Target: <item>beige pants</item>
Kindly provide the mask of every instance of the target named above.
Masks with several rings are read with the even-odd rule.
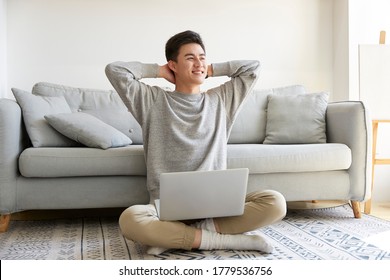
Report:
[[[154,205],[149,204],[147,205],[135,205],[128,208],[122,213],[119,219],[119,225],[124,236],[128,239],[139,242],[146,245],[166,248],[191,250],[194,241],[196,228],[190,226],[183,222],[177,221],[160,221],[157,215],[156,210]],[[226,234],[236,234],[251,231],[269,225],[282,219],[286,213],[286,202],[284,198],[280,193],[270,190],[248,193],[246,199],[244,214],[240,216],[215,218],[214,220],[218,225],[221,233]]]

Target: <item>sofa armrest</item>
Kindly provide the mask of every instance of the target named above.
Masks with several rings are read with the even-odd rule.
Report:
[[[7,214],[15,211],[16,203],[16,180],[19,175],[18,166],[18,159],[21,152],[26,147],[26,135],[22,121],[22,116],[20,107],[14,100],[4,99],[0,99],[0,214]]]
[[[327,126],[327,141],[331,143],[342,143],[347,145],[352,151],[352,163],[348,171],[350,176],[350,196],[351,200],[362,201],[369,199],[371,197],[372,157],[372,126],[368,111],[363,102],[359,101],[344,101],[330,103],[328,104],[326,120]]]

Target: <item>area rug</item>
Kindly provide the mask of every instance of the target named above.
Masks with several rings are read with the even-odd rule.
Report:
[[[261,234],[270,240],[275,248],[273,253],[269,254],[253,251],[223,250],[204,251],[196,250],[191,251],[177,250],[168,251],[158,256],[148,255],[144,246],[125,239],[118,228],[117,217],[89,218],[24,221],[11,221],[9,229],[6,233],[0,234],[0,260],[124,260],[128,259],[149,260],[223,260],[246,259],[275,260],[390,260],[390,222],[368,215],[363,214],[361,219],[353,218],[351,207],[347,204],[337,207],[321,209],[289,210],[287,216],[280,222],[248,234]]]

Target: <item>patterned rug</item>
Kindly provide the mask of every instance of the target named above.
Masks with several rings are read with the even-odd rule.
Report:
[[[121,234],[118,227],[117,217],[64,219],[29,221],[11,221],[9,229],[6,233],[0,234],[0,259],[16,260],[20,259],[29,260],[37,259],[42,260],[123,260],[127,259],[156,260],[170,259],[197,260],[232,260],[237,259],[290,260],[360,260],[390,260],[390,222],[368,215],[363,214],[361,219],[354,219],[349,204],[336,207],[323,209],[289,210],[285,219],[278,223],[259,230],[260,234],[266,236],[273,244],[275,248],[274,253],[266,254],[254,251],[221,250],[207,251],[195,251],[174,250],[168,251],[158,256],[146,255],[144,246],[125,239]]]

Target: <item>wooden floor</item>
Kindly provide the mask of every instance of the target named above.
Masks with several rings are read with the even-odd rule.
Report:
[[[377,217],[390,221],[390,202],[378,202],[372,204],[371,212],[370,214]]]
[[[11,220],[28,220],[51,219],[66,218],[89,217],[117,216],[119,217],[120,213],[125,209],[123,208],[114,208],[112,209],[99,209],[67,210],[42,210],[26,211],[12,214]],[[288,202],[288,208],[293,209],[302,209],[323,208],[332,207],[348,203],[347,201],[318,201],[314,203],[312,202]],[[371,215],[390,221],[390,201],[388,202],[373,202],[372,204]],[[361,210],[364,211],[364,205],[362,202]]]

